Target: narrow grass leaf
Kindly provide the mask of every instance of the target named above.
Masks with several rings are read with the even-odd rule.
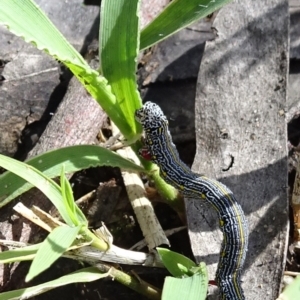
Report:
[[[63,63],[68,67],[85,87],[92,96],[102,107],[124,135],[128,138],[132,138],[132,131],[127,122],[119,106],[115,96],[112,92],[111,88],[108,84],[107,80],[96,71],[91,68],[76,49],[68,42],[54,25],[35,3],[31,0],[0,0],[0,24],[4,25],[13,33],[24,38],[25,41],[34,45],[39,49],[44,51]]]
[[[0,263],[10,263],[24,261],[32,260],[33,259],[41,244],[36,244],[34,245],[26,246],[22,248],[14,249],[0,252]]]
[[[75,211],[76,210],[75,205],[75,201],[73,196],[73,192],[68,180],[67,179],[65,176],[64,171],[64,164],[61,170],[60,180],[60,184],[62,192],[62,200],[64,203],[68,212],[70,218],[71,218],[74,225],[77,226],[79,225],[79,222],[76,216]]]
[[[41,172],[33,167],[22,162],[16,160],[12,158],[7,157],[3,155],[0,155],[0,166],[9,171],[22,178],[33,186],[37,188],[46,195],[48,199],[52,202],[57,209],[64,220],[67,224],[72,225],[72,221],[69,216],[65,207],[62,200],[61,189],[55,182],[46,176]],[[5,190],[5,184],[4,187]]]
[[[11,300],[24,299],[28,299],[46,292],[52,289],[74,283],[92,282],[108,276],[110,273],[100,273],[98,269],[94,267],[88,267],[90,268],[85,268],[78,271],[56,279],[43,284],[38,285],[36,286],[3,293],[0,293],[0,300]]]
[[[101,72],[107,79],[110,84],[124,115],[133,132],[134,136],[137,131],[141,133],[141,127],[136,128],[137,125],[134,119],[134,113],[136,109],[141,107],[141,99],[138,90],[136,80],[136,73],[137,57],[139,49],[139,20],[138,16],[139,6],[139,0],[120,0],[116,1],[108,0],[103,0],[101,4],[100,29],[99,36],[100,45],[99,45],[101,60]]]
[[[74,241],[82,226],[73,227],[65,226],[61,226],[56,228],[51,232],[40,246],[32,263],[29,271],[26,277],[26,281],[29,281],[51,266],[72,244]]]
[[[58,30],[53,23],[49,21],[48,17],[41,11],[34,1],[28,0],[0,0],[0,22],[6,26],[13,33],[24,38],[26,42],[31,43],[41,50],[43,50],[47,53],[64,61],[72,61],[74,64],[85,65],[86,63],[82,56],[75,49],[70,43],[68,43],[62,34]]]
[[[106,78],[102,76],[96,71],[87,66],[76,65],[72,63],[67,62],[63,62],[74,74],[77,78],[91,95],[101,106],[106,113],[119,129],[124,136],[129,140],[133,138],[134,136],[132,128],[129,125],[127,118],[122,111],[111,88]]]
[[[66,207],[67,207],[68,213],[73,222],[74,226],[83,225],[87,226],[88,222],[82,211],[79,208],[75,202],[73,195],[73,191],[71,186],[68,180],[65,175],[65,171],[64,164],[61,171],[60,182],[61,187],[62,191],[62,197]]]
[[[221,7],[232,0],[174,0],[149,24],[142,30],[140,38],[140,48],[141,50],[149,47],[155,44],[171,35],[189,25],[195,21],[206,16],[210,14]]]
[[[70,173],[85,169],[92,167],[105,166],[119,167],[123,169],[139,172],[143,172],[145,170],[132,162],[123,158],[115,153],[107,149],[92,145],[79,145],[59,149],[47,152],[27,161],[26,163],[42,172],[46,176],[52,178],[59,176],[63,165],[64,165],[66,173]],[[26,178],[23,179],[12,172],[6,172],[0,176],[0,208],[2,207],[21,194],[30,189],[33,185],[29,183],[26,183]],[[27,169],[26,167],[24,173]]]

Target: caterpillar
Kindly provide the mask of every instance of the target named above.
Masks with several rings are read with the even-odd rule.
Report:
[[[245,260],[248,244],[248,225],[243,211],[241,207],[237,202],[233,194],[225,185],[220,182],[192,172],[190,168],[180,160],[178,152],[172,141],[168,126],[168,121],[161,109],[157,104],[150,102],[146,102],[142,108],[135,111],[135,120],[142,125],[145,136],[145,145],[141,154],[145,159],[149,159],[158,165],[160,172],[160,176],[167,182],[179,190],[182,194],[188,198],[194,198],[209,202],[217,212],[219,220],[219,225],[224,237],[222,242],[218,267],[216,273],[216,282],[220,291],[221,300],[241,300],[245,299],[240,280],[242,268]]]

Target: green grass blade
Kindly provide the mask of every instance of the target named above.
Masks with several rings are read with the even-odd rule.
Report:
[[[138,16],[139,6],[139,0],[103,0],[101,4],[100,31],[99,39],[100,43],[101,69],[102,73],[107,79],[127,120],[134,134],[137,132],[136,123],[134,119],[134,113],[137,108],[141,107],[141,100],[137,89],[136,76],[136,62],[139,49],[139,20]],[[137,131],[141,131],[140,125]]]
[[[80,54],[76,50],[63,36],[48,18],[32,0],[0,0],[0,23],[4,25],[13,33],[24,38],[25,41],[34,45],[39,49],[43,50],[66,65],[74,74],[107,113],[124,135],[128,138],[132,138],[132,130],[129,126],[118,103],[106,79],[90,67]]]
[[[76,146],[72,146],[47,152],[27,161],[26,163],[43,172],[45,176],[52,178],[59,176],[63,165],[66,173],[72,173],[87,168],[99,166],[106,166],[119,167],[123,169],[139,172],[145,172],[145,170],[137,165],[106,149],[93,145],[80,145]],[[27,182],[15,174],[10,172],[0,175],[0,208],[2,207],[21,194],[29,190],[33,185]]]
[[[11,158],[7,157],[3,155],[0,155],[0,166],[22,178],[37,188],[47,196],[47,197],[55,206],[64,220],[67,224],[71,225],[73,224],[64,205],[62,200],[61,189],[55,182],[46,176],[41,172],[33,167],[24,163]]]
[[[69,182],[65,175],[64,171],[64,167],[63,166],[61,173],[60,180],[60,184],[62,191],[62,197],[66,207],[67,207],[69,215],[72,220],[74,225],[76,226],[83,225],[87,226],[88,222],[81,210],[78,207],[75,202],[75,200],[73,196],[73,191]]]
[[[200,273],[198,273],[190,277],[182,278],[166,277],[163,289],[162,296],[162,300],[181,300],[185,299],[192,300],[205,300],[207,295],[207,290],[208,284],[207,275]]]
[[[75,64],[81,65],[86,65],[86,63],[82,57],[71,44],[69,44],[63,36],[49,20],[48,18],[33,1],[27,0],[0,0],[0,20],[2,24],[6,25],[11,32],[19,36],[23,37],[26,42],[31,43],[41,50],[43,50],[47,53],[64,61],[71,61]]]
[[[82,226],[73,227],[65,226],[61,226],[54,229],[47,237],[40,246],[32,263],[29,271],[26,277],[26,281],[29,281],[50,267],[71,245],[74,241]]]
[[[91,282],[108,276],[110,273],[101,273],[94,267],[88,267],[90,268],[85,268],[78,271],[48,282],[43,284],[38,285],[36,286],[18,290],[6,292],[0,294],[0,300],[16,300],[21,298],[26,299],[36,296],[43,293],[55,288],[74,283],[85,282]]]
[[[71,62],[62,62],[70,69],[91,95],[101,106],[111,119],[116,125],[124,136],[129,140],[133,138],[134,136],[132,128],[129,125],[121,109],[119,104],[116,100],[116,97],[113,92],[106,78],[102,76],[96,71],[87,66],[76,65]]]
[[[36,244],[34,245],[26,246],[20,249],[21,248],[0,252],[0,263],[4,264],[5,263],[10,263],[24,261],[31,260],[33,259],[41,244]]]
[[[64,169],[64,165],[61,170],[60,179],[60,185],[62,193],[62,199],[68,211],[68,213],[72,221],[75,226],[78,226],[80,223],[77,217],[76,216],[76,206],[75,201],[73,196],[73,192],[69,182],[66,177],[65,174]]]
[[[73,191],[70,183],[66,177],[65,175],[65,171],[64,166],[62,167],[60,178],[60,183],[62,191],[63,200],[65,203],[65,205],[68,209],[69,216],[71,217],[74,225],[76,226],[81,225],[88,226],[88,222],[82,211],[79,208],[75,202],[73,195]]]
[[[195,21],[206,16],[210,14],[221,7],[232,0],[174,0],[148,25],[142,30],[140,40],[140,48],[141,50],[149,47],[155,44],[171,35],[194,22]]]

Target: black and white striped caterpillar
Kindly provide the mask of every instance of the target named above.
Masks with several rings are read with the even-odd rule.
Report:
[[[215,180],[196,174],[186,165],[180,160],[179,155],[171,137],[168,127],[168,121],[166,117],[159,106],[151,102],[147,102],[144,106],[136,111],[135,116],[136,120],[142,125],[145,133],[145,141],[146,153],[144,152],[143,156],[150,159],[159,166],[161,176],[165,181],[181,191],[184,196],[191,198],[197,198],[209,202],[218,213],[220,228],[224,235],[216,277],[217,284],[220,289],[221,299],[226,300],[241,300],[245,299],[240,280],[241,272],[245,260],[248,243],[248,228],[246,219],[243,211],[241,207],[237,202],[232,192],[223,184]]]

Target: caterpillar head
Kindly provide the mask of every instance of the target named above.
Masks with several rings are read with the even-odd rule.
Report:
[[[144,129],[161,127],[162,124],[168,124],[167,118],[166,117],[160,107],[156,104],[152,102],[146,102],[143,106],[143,107],[135,111],[135,118],[137,122],[141,123],[144,128]]]

